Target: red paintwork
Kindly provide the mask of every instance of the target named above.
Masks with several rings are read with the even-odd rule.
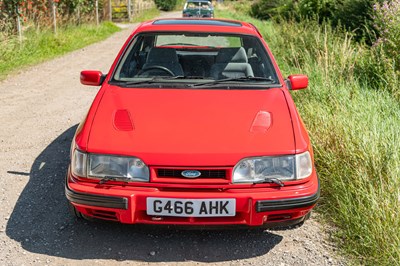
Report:
[[[291,90],[297,90],[304,89],[308,87],[308,77],[304,75],[290,75],[288,78],[291,84]]]
[[[80,75],[80,80],[82,84],[86,85],[97,86],[101,85],[102,81],[102,73],[99,71],[92,71],[88,70],[90,71],[82,71]]]
[[[92,124],[92,134],[88,143],[87,151],[95,153],[105,153],[125,155],[130,155],[134,154],[150,165],[176,165],[178,160],[180,166],[210,166],[233,165],[245,157],[267,155],[294,154],[295,148],[291,120],[284,93],[281,89],[261,90],[189,90],[175,89],[135,89],[129,90],[108,85],[104,85],[106,89]],[[128,132],[116,130],[113,124],[113,115],[117,109],[127,109],[130,113],[136,129]],[[251,127],[254,119],[260,111],[266,111],[272,114],[272,124],[266,132],[252,132]],[[308,147],[302,146],[303,152]]]
[[[109,219],[125,223],[212,225],[237,224],[258,226],[273,220],[284,221],[305,216],[314,206],[280,211],[255,212],[255,202],[259,200],[272,200],[298,198],[314,195],[318,190],[318,181],[316,172],[304,180],[285,182],[285,187],[279,187],[274,184],[231,184],[228,180],[224,182],[204,182],[185,179],[177,184],[176,179],[158,178],[155,173],[156,167],[173,168],[197,167],[195,169],[224,168],[230,176],[235,166],[242,158],[256,156],[297,154],[308,150],[313,158],[312,149],[308,135],[276,63],[266,43],[262,40],[275,68],[282,87],[265,90],[211,90],[139,88],[132,89],[122,88],[108,84],[109,76],[106,77],[86,117],[77,130],[72,149],[77,148],[85,152],[136,156],[143,160],[150,168],[150,182],[126,184],[112,181],[104,185],[99,185],[97,180],[85,180],[68,173],[68,185],[73,191],[91,194],[124,197],[128,198],[128,210],[87,206],[73,203],[77,210],[85,215],[98,217],[97,212],[110,215]],[[146,215],[146,197],[193,198],[235,198],[237,213],[236,217],[222,218],[190,218],[168,217],[158,220]],[[113,72],[119,58],[134,35],[144,31],[181,31],[194,32],[198,31],[231,32],[262,37],[254,26],[243,22],[243,27],[212,27],[189,25],[154,25],[149,21],[140,25],[127,40],[112,65],[109,73]],[[99,71],[82,71],[81,82],[88,85],[100,85],[103,76]],[[308,84],[308,76],[292,74],[289,78],[293,90],[306,88]]]

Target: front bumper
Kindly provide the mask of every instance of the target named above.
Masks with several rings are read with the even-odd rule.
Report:
[[[232,225],[274,227],[292,225],[302,222],[317,202],[320,192],[318,177],[314,174],[307,183],[297,185],[281,187],[256,187],[244,189],[228,189],[219,191],[208,189],[191,189],[144,187],[118,186],[112,185],[102,185],[77,181],[68,173],[66,180],[65,192],[67,198],[79,212],[87,216],[107,220],[111,220],[131,224],[139,223],[144,224],[211,226]],[[146,211],[146,201],[147,197],[193,199],[213,199],[234,198],[236,202],[236,215],[231,217],[177,217],[148,215]]]

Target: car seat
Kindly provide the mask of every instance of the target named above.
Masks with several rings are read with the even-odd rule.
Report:
[[[248,62],[248,59],[244,47],[239,47],[237,48],[221,48],[218,53],[216,57],[216,63],[211,66],[210,72],[210,76],[216,79],[232,78],[247,77],[254,77],[253,71],[251,66]]]
[[[178,60],[178,57],[175,49],[171,48],[165,48],[153,47],[149,52],[146,62],[142,68],[142,73],[144,72],[143,70],[148,69],[155,66],[159,66],[164,67],[168,69],[173,72],[175,76],[179,76],[184,75],[183,69]],[[160,69],[155,68],[148,71],[155,75],[165,75],[168,73]]]

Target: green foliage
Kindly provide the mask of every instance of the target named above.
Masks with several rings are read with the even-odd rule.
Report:
[[[337,4],[335,0],[303,0],[298,2],[297,7],[298,13],[301,17],[308,18],[313,18],[321,21],[333,18],[336,10]]]
[[[177,0],[155,0],[155,3],[158,8],[164,11],[170,11],[174,9],[177,4]]]
[[[269,18],[279,19],[294,20],[299,21],[305,18],[317,20],[321,23],[325,21],[330,21],[332,25],[342,27],[354,33],[357,40],[360,40],[374,34],[373,20],[372,18],[373,4],[379,0],[261,0],[252,5],[250,14],[254,17],[261,19],[271,19]]]
[[[59,0],[57,6],[59,15],[64,16],[74,16],[78,11],[82,16],[89,15],[89,14],[93,16],[95,9],[95,0]],[[103,7],[104,2],[100,0],[98,1],[99,7],[99,13],[101,14]]]
[[[337,9],[334,14],[333,21],[335,25],[341,24],[346,29],[353,32],[358,40],[365,39],[371,44],[369,41],[369,37],[374,35],[375,29],[373,26],[373,20],[372,16],[373,10],[373,5],[380,0],[345,0],[342,2],[337,2]]]
[[[186,3],[186,0],[177,0],[175,7],[175,10],[180,11],[182,11],[185,3]]]
[[[327,23],[305,20],[299,23],[287,22],[278,23],[257,21],[241,14],[231,14],[224,12],[216,15],[252,22],[261,32],[268,43],[285,75],[292,73],[306,73],[311,80],[308,90],[292,93],[298,108],[310,133],[314,149],[316,166],[321,182],[322,196],[317,208],[328,222],[334,223],[338,228],[336,235],[340,248],[353,256],[357,264],[366,265],[398,265],[400,258],[400,220],[398,216],[400,212],[400,143],[398,135],[400,131],[400,81],[392,60],[383,49],[354,42],[351,35]]]
[[[57,35],[54,35],[52,31],[49,30],[40,32],[33,30],[26,32],[24,41],[21,45],[17,39],[9,39],[0,42],[0,79],[4,78],[9,73],[22,67],[32,65],[55,57],[86,46],[92,43],[102,40],[119,30],[119,28],[110,22],[104,22],[98,27],[93,25],[71,26],[60,28]]]
[[[0,38],[5,38],[5,36],[13,35],[17,33],[17,18],[20,18],[20,21],[24,27],[35,25],[37,29],[52,26],[52,5],[54,1],[56,3],[57,17],[57,25],[65,24],[87,22],[95,20],[95,0],[56,0],[52,1],[44,0],[8,0],[6,1],[0,1]],[[102,14],[103,6],[104,1],[98,1],[99,14]]]
[[[160,12],[157,8],[154,7],[154,8],[146,10],[143,12],[133,17],[131,22],[141,22],[146,21],[152,19],[153,19],[158,16],[159,16]]]
[[[293,1],[291,0],[263,0],[253,4],[251,7],[250,14],[254,17],[260,19],[269,19],[273,18],[278,19],[281,17],[288,18],[292,16],[292,12],[294,7]]]
[[[389,2],[385,1],[381,4],[378,3],[374,5],[374,20],[375,24],[374,25],[380,37],[375,43],[374,46],[383,50],[393,61],[396,65],[395,68],[400,72],[400,0],[393,0]]]

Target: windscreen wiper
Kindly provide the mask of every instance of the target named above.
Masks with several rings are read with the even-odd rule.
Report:
[[[285,186],[284,185],[284,183],[280,180],[276,178],[266,178],[261,180],[255,181],[254,180],[253,184],[258,184],[269,183],[273,183],[279,185],[281,187]]]
[[[187,76],[179,75],[177,76],[165,77],[162,79],[169,80],[184,79],[204,79],[204,77],[202,76]]]
[[[163,81],[173,80],[184,79],[202,79],[205,77],[197,76],[187,76],[179,75],[177,76],[157,76],[150,79],[143,80],[137,81],[130,81],[122,83],[120,83],[117,85],[123,86],[127,86],[141,84],[146,84],[159,83]]]
[[[163,78],[157,77],[152,77],[154,78],[143,80],[137,81],[133,81],[125,82],[118,85],[122,86],[127,86],[141,84],[147,84],[156,83],[160,82]]]
[[[270,83],[274,83],[275,81],[274,79],[262,77],[238,77],[234,78],[229,78],[217,80],[206,82],[189,85],[192,87],[202,86],[213,85],[228,82],[235,81],[239,82],[254,81],[265,81]]]

